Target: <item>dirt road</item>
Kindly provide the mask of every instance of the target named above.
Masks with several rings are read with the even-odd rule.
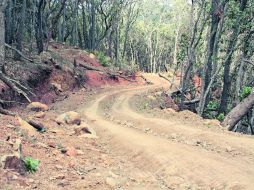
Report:
[[[103,93],[88,107],[83,110],[91,125],[95,127],[100,137],[107,147],[112,155],[128,162],[128,168],[123,169],[127,175],[132,176],[138,181],[138,178],[143,178],[134,186],[130,186],[130,189],[234,189],[254,189],[254,139],[249,137],[239,136],[232,134],[219,131],[212,131],[205,128],[199,128],[195,127],[195,122],[191,125],[185,125],[181,124],[181,118],[177,121],[162,119],[159,117],[149,117],[141,114],[134,111],[130,105],[131,98],[135,95],[143,93],[150,89],[158,88],[166,82],[155,79],[154,85],[146,86],[120,88]]]

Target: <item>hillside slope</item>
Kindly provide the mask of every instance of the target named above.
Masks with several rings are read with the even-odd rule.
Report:
[[[11,151],[17,139],[21,140],[23,156],[30,156],[41,161],[37,173],[28,173],[23,176],[13,171],[4,169],[0,170],[1,187],[12,189],[103,189],[131,189],[135,190],[154,189],[252,189],[254,157],[254,142],[252,138],[228,132],[213,123],[185,112],[177,113],[170,110],[155,110],[153,115],[144,111],[138,113],[134,102],[142,101],[139,95],[143,96],[149,92],[159,93],[163,88],[167,88],[167,82],[155,75],[143,75],[154,85],[135,85],[110,87],[89,91],[82,90],[72,94],[62,101],[58,101],[51,105],[44,118],[39,119],[48,129],[43,133],[36,132],[31,136],[23,132],[15,118],[7,116],[1,116],[1,143],[6,146],[1,146],[1,155],[6,154],[6,150]],[[65,124],[58,125],[55,120],[59,115],[69,111],[75,111],[80,114],[81,126]],[[36,114],[26,109],[19,114],[24,118],[28,118]],[[76,131],[80,127],[85,127],[90,130],[91,134],[86,131]],[[2,149],[9,146],[9,149]]]

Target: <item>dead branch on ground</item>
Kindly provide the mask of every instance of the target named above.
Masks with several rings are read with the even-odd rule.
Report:
[[[16,116],[16,114],[5,109],[4,110],[0,104],[0,114],[14,116]]]
[[[110,76],[115,77],[117,77],[122,78],[130,82],[136,82],[136,80],[132,80],[128,78],[128,76],[126,77],[121,75],[117,73],[114,73],[100,69],[96,67],[88,65],[83,63],[79,63],[78,65],[88,70],[90,70],[100,72],[105,73]],[[75,60],[74,62],[76,62]]]
[[[13,79],[11,79],[3,74],[1,70],[0,72],[0,80],[1,80],[14,91],[18,93],[18,94],[23,96],[24,97],[29,101],[27,102],[31,102],[30,98],[29,98],[27,93],[26,92],[22,90],[22,88],[27,89],[27,88],[22,85],[18,82],[16,81],[14,84]],[[31,94],[33,93],[31,92],[30,92]],[[21,87],[18,87],[19,86]]]
[[[16,52],[24,59],[28,61],[33,63],[34,61],[33,60],[28,58],[20,51],[16,49],[8,44],[5,43],[5,47],[6,47]]]

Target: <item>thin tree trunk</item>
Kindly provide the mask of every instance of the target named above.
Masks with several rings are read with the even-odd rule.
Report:
[[[0,69],[1,71],[3,64],[4,66],[5,58],[5,15],[4,13],[6,5],[6,0],[3,0],[0,4]]]
[[[24,34],[24,27],[26,16],[27,1],[26,3],[27,0],[23,0],[22,5],[21,14],[18,15],[20,15],[20,19],[17,35],[17,44],[16,49],[20,51],[21,53],[22,51],[22,45]],[[15,60],[21,60],[21,58],[20,54],[16,53],[15,54],[14,56]]]
[[[238,18],[234,26],[234,28],[233,32],[230,37],[229,44],[227,49],[226,58],[224,64],[224,69],[223,82],[224,82],[221,100],[219,111],[219,113],[226,113],[227,111],[228,103],[230,92],[231,82],[230,71],[233,53],[234,53],[236,44],[237,42],[240,31],[240,23],[242,19],[240,18]],[[242,0],[241,3],[240,7],[240,11],[243,12],[247,6],[247,1],[249,0]]]
[[[11,0],[9,0],[8,3],[6,10],[6,30],[5,28],[6,33],[5,40],[6,38],[6,43],[11,44],[13,40],[13,31],[12,33],[13,29],[11,29],[15,27],[13,25],[12,27],[13,20],[12,16],[13,6],[13,1]]]
[[[84,45],[83,45],[85,49],[89,47],[89,41],[88,37],[87,26],[86,13],[84,4],[82,4],[82,25],[83,35],[84,41]]]
[[[44,2],[44,0],[40,0],[39,5],[38,3],[37,19],[37,23],[35,27],[36,33],[36,40],[37,44],[38,54],[42,53],[44,51],[43,36],[42,20],[42,9]]]
[[[209,93],[212,86],[215,80],[221,69],[221,67],[218,67],[217,64],[217,59],[219,47],[219,43],[221,38],[222,32],[224,25],[224,13],[219,24],[217,34],[215,37],[213,47],[213,52],[214,56],[212,62],[213,60],[213,74],[208,84],[208,86],[203,85],[200,97],[200,100],[198,109],[198,113],[201,117],[202,116],[207,103],[209,102]],[[207,47],[210,48],[212,47]],[[204,79],[205,81],[205,76]],[[225,13],[225,10],[224,11]]]
[[[95,4],[95,0],[91,0],[91,8],[90,12],[91,12],[90,14],[91,18],[89,36],[90,39],[88,40],[90,41],[89,45],[89,49],[94,50],[95,48],[95,41],[96,33],[95,35],[96,15]]]

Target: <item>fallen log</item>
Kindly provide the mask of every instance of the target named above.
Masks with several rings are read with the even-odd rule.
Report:
[[[39,131],[45,131],[45,126],[43,124],[33,120],[29,120],[28,123],[32,126]]]
[[[177,89],[179,91],[182,93],[182,90],[175,84],[171,82],[173,81],[169,81],[171,80],[161,74],[159,72],[158,76],[166,80],[170,83],[172,84],[170,85],[174,85]]]
[[[231,111],[225,118],[223,122],[222,121],[222,126],[226,127],[229,131],[232,131],[237,123],[243,118],[254,105],[254,89],[253,89],[251,94],[246,98],[239,104],[234,108]]]
[[[101,72],[106,72],[104,70],[100,69],[99,69],[96,67],[86,64],[82,63],[78,63],[78,65],[88,70],[91,70]],[[74,66],[77,64],[75,58],[74,60]]]
[[[200,99],[195,99],[188,101],[186,101],[182,102],[186,105],[188,105],[195,104],[200,102]]]
[[[183,93],[182,89],[181,89],[175,84],[171,82],[169,78],[168,80],[168,78],[164,76],[159,73],[158,75],[160,75],[158,76],[168,81],[168,82],[173,84],[171,84],[171,86],[174,85],[175,86],[177,90],[173,92],[172,91],[172,96],[173,94],[178,92]],[[184,94],[184,96],[188,101],[189,102],[192,100],[188,100],[190,99]],[[188,91],[185,91],[186,94]]]
[[[16,49],[8,44],[5,43],[5,47],[6,47],[16,52],[23,58],[28,61],[33,63],[34,61],[33,60],[28,58],[23,54],[22,53],[22,52]]]
[[[102,69],[100,69],[96,67],[88,65],[83,63],[79,63],[78,65],[88,70],[90,70],[104,73],[110,76],[122,78],[130,82],[136,82],[136,80],[132,80],[128,78],[128,76],[126,77],[121,75],[117,73],[113,73],[108,71],[106,71]],[[76,63],[76,62],[74,59],[74,63]]]
[[[20,88],[15,85],[13,81],[15,80],[9,78],[2,73],[2,71],[0,71],[0,80],[1,80],[14,91],[18,93],[18,94],[23,96],[24,97],[29,101],[27,102],[31,102],[30,98],[29,98],[27,93],[25,92]],[[17,82],[16,80],[15,82],[17,85],[21,85],[22,88],[26,89],[26,87],[25,87]]]
[[[16,114],[5,109],[3,109],[0,105],[0,114],[14,116],[16,116]]]

